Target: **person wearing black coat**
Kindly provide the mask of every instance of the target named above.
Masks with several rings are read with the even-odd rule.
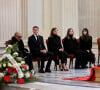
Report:
[[[73,35],[74,33],[72,28],[69,28],[67,32],[67,35],[64,39],[64,44],[63,42],[64,50],[69,54],[74,54],[76,58],[75,64],[75,68],[78,69],[87,67],[86,66],[86,59],[85,61],[86,57],[84,56],[86,56],[84,52],[83,51],[79,49],[79,46],[77,42],[76,38],[73,37]]]
[[[91,49],[92,49],[92,36],[90,36],[87,28],[84,28],[82,32],[82,36],[80,36],[80,49],[85,52],[86,52],[87,56],[87,62],[90,62],[90,68],[91,66],[91,62],[93,64],[95,60],[94,59],[94,55]]]
[[[51,72],[50,67],[52,60],[53,54],[51,52],[47,52],[46,48],[45,47],[43,37],[40,35],[38,35],[39,29],[39,27],[38,26],[34,26],[33,29],[33,35],[28,38],[28,44],[31,54],[32,52],[32,57],[35,58],[40,57],[41,59],[41,67],[39,71],[41,73],[47,72]],[[45,71],[44,70],[44,63],[46,59],[46,57],[49,57],[47,65]]]
[[[34,71],[32,61],[32,57],[30,53],[28,53],[28,51],[24,46],[24,45],[21,34],[17,32],[16,32],[14,36],[12,38],[10,44],[11,42],[11,46],[12,45],[17,43],[18,44],[19,52],[18,50],[19,56],[24,58],[26,63],[29,65],[29,71],[33,71],[32,72],[34,75]]]
[[[68,71],[68,69],[66,69],[66,64],[65,66],[67,59],[66,61],[67,56],[66,58],[67,55],[65,51],[64,53],[64,50],[62,48],[60,36],[57,35],[57,28],[52,28],[50,37],[48,39],[48,51],[52,52],[54,55],[54,59],[56,64],[60,64],[59,63],[57,59],[57,57],[58,55],[60,60],[61,58],[61,62],[60,69],[61,71],[65,70],[63,71]]]

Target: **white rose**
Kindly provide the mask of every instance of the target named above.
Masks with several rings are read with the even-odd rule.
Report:
[[[10,63],[8,63],[8,66],[12,67],[14,66]]]
[[[12,45],[8,45],[8,47],[12,48]]]
[[[18,78],[23,78],[24,77],[23,73],[19,75],[18,74]]]
[[[25,64],[25,61],[21,61],[21,64]]]
[[[22,64],[18,63],[19,66],[22,66],[20,65]]]
[[[26,72],[25,75],[26,78],[29,78],[30,77],[30,73],[28,72]]]
[[[22,58],[21,57],[17,57],[18,62],[19,61],[22,61]]]
[[[4,76],[4,74],[2,73],[0,73],[0,78],[3,78]]]
[[[22,71],[25,71],[24,67],[23,69],[22,67]]]
[[[18,56],[18,54],[19,53],[15,52],[12,54]]]
[[[3,67],[6,67],[6,64],[3,64]]]

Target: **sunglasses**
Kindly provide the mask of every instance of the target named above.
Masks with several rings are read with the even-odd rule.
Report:
[[[22,38],[22,36],[18,36],[18,38]]]

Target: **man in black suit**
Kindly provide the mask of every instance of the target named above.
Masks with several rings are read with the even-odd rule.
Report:
[[[39,30],[39,27],[38,26],[34,26],[33,29],[33,35],[28,38],[28,43],[30,51],[32,54],[33,58],[40,57],[41,59],[41,67],[39,71],[40,73],[44,73],[44,64],[46,57],[49,57],[48,62],[46,67],[45,72],[51,72],[50,67],[52,60],[53,55],[52,54],[51,52],[47,52],[45,47],[43,37],[38,34]]]
[[[28,50],[24,47],[23,39],[22,41],[22,35],[20,33],[16,32],[14,36],[12,37],[11,42],[12,45],[17,43],[18,44],[19,52],[18,50],[19,56],[24,58],[26,63],[27,63],[29,67],[29,71],[33,72],[31,73],[34,74],[34,71],[32,61],[32,56],[29,52],[28,54]]]

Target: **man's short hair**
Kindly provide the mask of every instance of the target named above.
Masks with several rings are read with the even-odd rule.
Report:
[[[37,26],[33,26],[33,31],[35,27],[36,28],[39,29],[39,27]]]

